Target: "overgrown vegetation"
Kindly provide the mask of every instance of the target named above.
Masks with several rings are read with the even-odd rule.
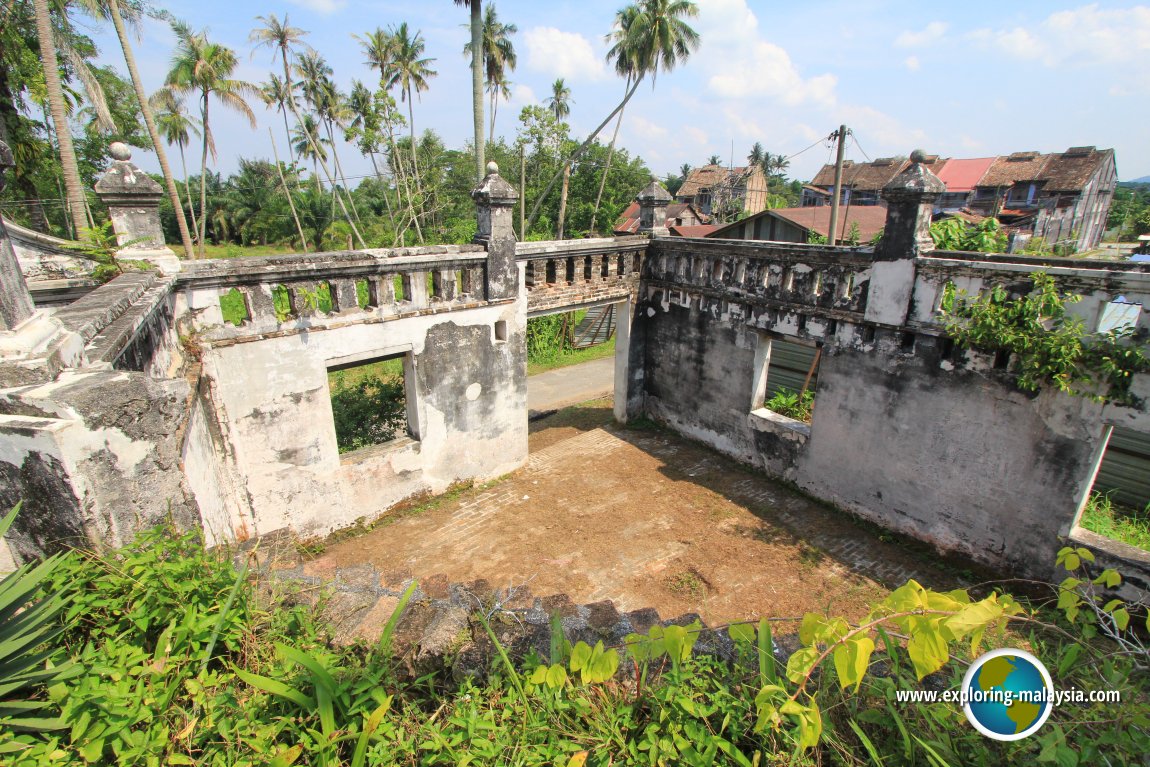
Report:
[[[1065,306],[1081,300],[1081,296],[1059,292],[1052,277],[1042,272],[1031,276],[1033,289],[1024,295],[1012,296],[1001,284],[980,295],[972,296],[948,283],[941,302],[942,320],[949,335],[961,346],[1008,354],[1017,375],[1017,385],[1025,391],[1037,391],[1046,384],[1070,394],[1089,397],[1097,401],[1130,402],[1130,384],[1134,373],[1150,370],[1150,360],[1146,355],[1146,338],[1130,325],[1103,333],[1087,333],[1082,320],[1069,314]]]
[[[407,426],[407,415],[402,360],[391,359],[329,374],[329,385],[339,453],[344,453],[390,441],[404,434]]]
[[[1107,494],[1093,492],[1090,497],[1079,521],[1082,527],[1103,536],[1116,540],[1150,551],[1150,503],[1142,511],[1113,502]]]
[[[575,348],[572,342],[574,331],[586,314],[586,309],[573,312],[546,316],[528,320],[526,337],[527,341],[528,375],[532,375],[552,369],[581,363],[613,355],[615,346],[614,337],[603,343],[583,348]]]
[[[913,581],[891,593],[859,625],[811,612],[800,621],[800,647],[783,666],[776,658],[772,621],[729,626],[737,657],[733,665],[695,652],[700,625],[655,627],[616,646],[567,641],[554,620],[550,655],[513,662],[484,616],[474,615],[476,630],[494,644],[495,661],[486,678],[454,682],[440,672],[413,681],[400,677],[388,650],[398,617],[393,615],[375,646],[338,647],[308,607],[264,605],[243,570],[236,573],[228,556],[205,552],[196,537],[161,528],[143,534],[135,544],[105,557],[73,551],[50,568],[39,598],[67,602],[62,634],[41,636],[40,663],[49,673],[71,661],[74,678],[38,680],[27,694],[59,718],[52,726],[21,730],[0,721],[0,751],[13,767],[67,763],[98,765],[375,765],[844,764],[1127,764],[1148,750],[1146,649],[1131,625],[1134,607],[1107,598],[1102,589],[1121,580],[1112,570],[1091,577],[1087,550],[1063,548],[1058,561],[1074,574],[1056,588],[1059,612],[1039,612],[999,591],[977,599],[963,591],[931,592]],[[957,704],[898,704],[894,691],[917,688],[932,673],[930,688],[953,687],[979,648],[1005,643],[1026,648],[1048,663],[1060,688],[1119,690],[1122,704],[1065,706],[1033,737],[1009,744],[990,741],[968,726]],[[21,620],[10,610],[0,616],[3,631]]]
[[[765,404],[766,408],[787,417],[810,423],[812,417],[814,401],[814,391],[807,389],[797,392],[785,387],[780,387],[776,392]]]
[[[1006,251],[1008,242],[1007,235],[996,218],[988,218],[977,224],[970,224],[957,218],[948,218],[931,224],[930,233],[937,249],[941,250],[975,252],[1002,253]]]

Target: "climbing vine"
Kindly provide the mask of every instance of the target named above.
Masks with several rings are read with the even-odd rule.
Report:
[[[1150,360],[1146,355],[1146,340],[1134,327],[1128,326],[1103,333],[1087,333],[1082,320],[1069,314],[1066,307],[1081,300],[1081,296],[1059,292],[1052,277],[1042,272],[1032,275],[1033,290],[1024,296],[1013,297],[1000,285],[984,294],[972,296],[948,283],[941,303],[942,321],[949,335],[961,346],[1008,353],[1012,358],[1018,387],[1026,391],[1037,391],[1044,385],[1051,385],[1068,394],[1087,397],[1095,401],[1133,404],[1130,386],[1134,373],[1150,370]]]

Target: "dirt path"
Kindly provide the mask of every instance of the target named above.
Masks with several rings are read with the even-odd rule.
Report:
[[[564,592],[577,603],[611,599],[621,611],[654,606],[663,617],[698,611],[711,624],[760,617],[798,616],[809,610],[826,610],[852,618],[862,617],[868,604],[910,577],[943,589],[961,585],[954,574],[942,571],[916,553],[857,523],[702,447],[663,430],[622,428],[612,422],[609,401],[600,401],[533,423],[530,460],[525,468],[491,486],[469,490],[420,513],[403,516],[361,536],[335,543],[304,567],[306,574],[322,576],[352,564],[371,562],[390,586],[413,576],[422,583],[486,581],[493,589],[524,584],[538,597]]]

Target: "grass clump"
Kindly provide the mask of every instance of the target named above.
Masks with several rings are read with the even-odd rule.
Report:
[[[1150,504],[1141,510],[1115,503],[1105,494],[1094,492],[1091,496],[1082,514],[1079,522],[1080,526],[1095,533],[1145,550],[1150,551]]]

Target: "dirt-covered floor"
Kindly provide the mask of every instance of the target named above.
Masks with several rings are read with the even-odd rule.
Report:
[[[374,564],[389,586],[413,577],[422,582],[487,582],[493,589],[525,585],[536,597],[565,593],[577,604],[612,599],[621,611],[654,606],[663,617],[698,611],[710,625],[759,617],[801,616],[805,611],[827,611],[850,618],[862,617],[870,603],[910,577],[938,589],[961,586],[959,575],[939,567],[937,560],[686,439],[659,428],[625,428],[614,423],[607,399],[568,409],[532,424],[530,460],[525,468],[497,482],[470,488],[430,503],[414,504],[362,535],[332,542],[303,567],[308,574],[322,576],[353,564]]]

